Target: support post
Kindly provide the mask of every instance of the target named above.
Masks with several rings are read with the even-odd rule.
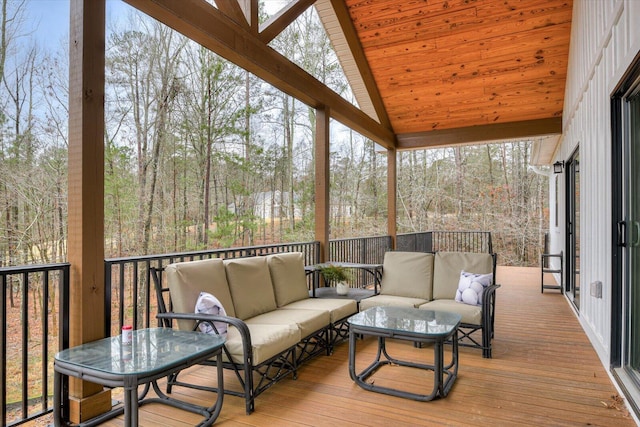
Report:
[[[330,131],[329,126],[330,112],[328,107],[316,108],[316,129],[315,152],[315,239],[320,242],[320,262],[325,262],[329,260],[329,219],[330,197],[330,139],[329,135]]]
[[[72,0],[70,4],[69,113],[68,194],[68,258],[71,265],[70,284],[70,345],[75,346],[104,337],[105,326],[104,305],[105,292],[104,273],[104,108],[105,56],[105,0]],[[102,386],[77,379],[70,379],[70,418],[72,422],[79,423],[111,409],[111,391],[103,391]]]

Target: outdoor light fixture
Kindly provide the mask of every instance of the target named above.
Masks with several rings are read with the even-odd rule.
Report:
[[[554,163],[553,166],[554,173],[558,174],[563,172],[564,165],[564,161],[558,161]]]

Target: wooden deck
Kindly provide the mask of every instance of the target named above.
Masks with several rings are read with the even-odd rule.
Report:
[[[320,356],[302,367],[297,380],[285,379],[257,398],[255,412],[249,416],[245,415],[243,399],[225,395],[223,409],[216,424],[226,426],[322,426],[361,425],[366,426],[477,425],[571,425],[634,426],[635,422],[625,411],[608,407],[616,391],[567,302],[556,290],[540,294],[539,269],[531,268],[499,267],[498,282],[502,285],[497,294],[497,315],[493,359],[482,359],[480,349],[461,348],[459,376],[449,396],[444,399],[423,403],[361,390],[350,380],[348,372],[348,344],[341,344],[332,356]],[[141,426],[181,426],[198,424],[198,416],[159,405],[149,405],[141,408]],[[377,373],[376,381],[397,383],[410,388],[428,379],[426,373],[393,366]],[[416,349],[410,343],[395,343],[389,345],[393,354],[402,358],[425,360],[432,358],[432,348]],[[376,345],[373,339],[358,343],[358,367],[372,360]],[[194,382],[213,383],[214,368],[196,367],[185,373]],[[213,401],[214,394],[176,388],[174,394],[190,400]],[[234,386],[237,382],[230,376],[225,376],[226,385]],[[123,421],[115,420],[104,425],[119,426]]]

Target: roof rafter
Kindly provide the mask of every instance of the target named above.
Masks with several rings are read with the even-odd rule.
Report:
[[[240,5],[252,31],[256,35],[258,32],[259,25],[259,21],[258,14],[259,16],[258,0],[237,0]]]
[[[228,60],[252,73],[286,93],[314,108],[328,107],[332,117],[350,128],[375,141],[386,148],[395,147],[396,139],[393,131],[377,122],[295,64],[267,45],[255,35],[204,0],[183,0],[179,2],[168,0],[124,0],[129,4],[202,45]]]
[[[257,7],[257,0],[215,0],[216,7],[228,17],[239,25],[244,26],[252,27],[251,10],[251,3],[256,3],[256,9]]]
[[[285,6],[281,10],[260,26],[260,38],[266,45],[270,42],[293,22],[303,13],[317,1],[315,0],[298,0],[290,3]]]
[[[330,0],[331,4],[353,57],[370,99],[377,115],[381,123],[386,127],[391,128],[391,123],[370,67],[347,7],[343,0]]]

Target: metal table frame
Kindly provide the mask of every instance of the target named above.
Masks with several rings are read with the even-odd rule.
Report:
[[[372,264],[331,261],[329,262],[305,266],[305,274],[314,274],[311,295],[312,297],[327,298],[347,298],[354,299],[358,302],[363,299],[378,294],[381,281],[383,264]],[[319,287],[319,278],[320,274],[316,274],[323,266],[333,265],[348,268],[360,269],[373,276],[374,282],[374,290],[352,288],[347,295],[338,295],[333,287]]]
[[[363,322],[359,322],[357,316],[372,310],[380,310],[389,318],[394,319],[396,307],[373,307],[349,318],[349,373],[354,382],[364,389],[389,395],[421,401],[429,401],[439,397],[446,397],[453,385],[457,377],[458,367],[458,326],[460,322],[460,316],[453,313],[445,313],[449,315],[457,316],[457,322],[445,332],[432,333],[412,331],[408,328],[390,328],[367,325]],[[376,371],[386,365],[396,365],[434,371],[434,381],[433,388],[430,394],[420,394],[377,385],[372,381],[367,381]],[[387,338],[411,341],[418,343],[433,343],[434,351],[434,361],[433,365],[400,360],[392,357],[387,353],[386,342]],[[375,360],[360,373],[356,373],[355,367],[356,353],[356,343],[359,336],[376,336],[378,340],[378,347]],[[408,309],[406,308],[402,310],[411,310],[415,317],[427,319],[436,313],[430,310]],[[452,341],[452,350],[451,361],[444,365],[444,341]]]
[[[124,387],[124,405],[79,424],[81,426],[95,426],[124,413],[124,426],[138,426],[138,407],[148,403],[160,403],[201,415],[205,418],[198,426],[209,426],[213,424],[221,411],[224,396],[223,389],[222,348],[225,340],[218,337],[215,345],[204,344],[202,348],[186,358],[178,356],[173,360],[139,372],[134,369],[124,373],[108,372],[94,368],[91,364],[65,361],[58,358],[59,354],[54,358],[54,426],[66,425],[62,411],[63,376],[71,376],[108,387]],[[217,357],[218,391],[216,401],[212,406],[207,407],[181,401],[166,395],[157,384],[157,380],[212,358]],[[117,336],[96,341],[66,350],[70,355],[75,351],[102,351],[108,343],[121,350],[125,347]],[[163,328],[137,330],[133,332],[133,341],[146,332],[156,330],[163,330]],[[174,334],[202,334],[199,332],[190,332],[167,329]],[[158,397],[146,398],[151,386]],[[100,357],[105,361],[112,359],[112,354],[107,352]],[[131,353],[132,366],[136,366],[136,351]],[[139,385],[144,385],[143,391],[138,395]]]

